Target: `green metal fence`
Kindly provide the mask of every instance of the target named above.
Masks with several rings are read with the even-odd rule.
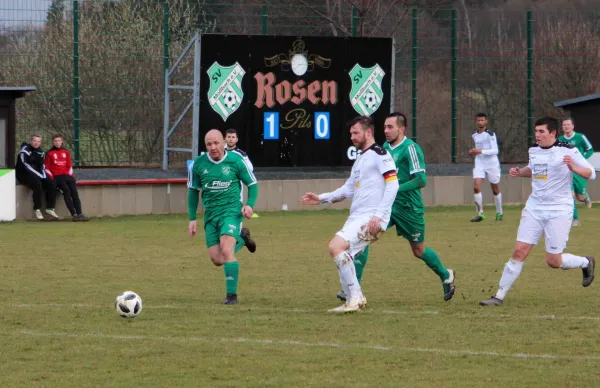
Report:
[[[0,86],[36,86],[38,90],[18,103],[18,140],[26,140],[34,131],[48,137],[57,132],[64,135],[78,166],[158,166],[162,159],[163,70],[179,55],[197,28],[212,33],[323,36],[393,36],[396,42],[395,107],[409,115],[409,134],[422,145],[429,163],[457,163],[470,162],[467,152],[472,146],[471,136],[476,112],[486,112],[490,119],[490,127],[498,133],[502,162],[525,160],[535,117],[547,113],[561,115],[553,106],[554,101],[595,93],[600,89],[600,29],[597,14],[581,12],[552,12],[494,9],[430,9],[397,7],[392,0],[371,1],[369,8],[351,7],[341,0],[284,0],[273,3],[185,0],[121,0],[117,1],[85,0],[0,0]],[[173,141],[189,146],[189,134],[182,130]],[[186,104],[183,96],[173,99],[173,115]],[[183,82],[192,78],[184,66],[179,76]]]

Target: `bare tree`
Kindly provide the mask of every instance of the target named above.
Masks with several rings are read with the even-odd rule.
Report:
[[[87,2],[82,4],[79,20],[79,67],[80,139],[81,161],[83,165],[151,165],[160,163],[162,146],[163,101],[163,36],[162,32],[163,10],[160,4],[125,0],[117,3],[105,2]],[[24,131],[39,131],[48,135],[58,132],[63,133],[68,146],[73,147],[73,20],[56,18],[34,37],[10,41],[6,50],[16,55],[2,56],[3,77],[8,84],[35,84],[38,90],[19,104],[19,118]],[[172,52],[180,52],[198,27],[199,9],[195,8],[186,0],[170,0],[170,19],[175,27],[178,39],[171,42]],[[25,138],[27,133],[20,133],[20,138]]]

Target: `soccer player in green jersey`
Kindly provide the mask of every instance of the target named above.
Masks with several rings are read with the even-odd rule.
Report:
[[[455,271],[451,269],[446,269],[435,251],[425,245],[425,229],[424,206],[420,190],[427,185],[424,156],[420,146],[406,136],[406,128],[407,118],[401,113],[392,113],[385,119],[384,130],[387,142],[382,146],[391,154],[397,167],[396,172],[400,185],[392,209],[391,219],[386,229],[396,226],[397,235],[405,238],[409,243],[414,256],[424,261],[427,266],[441,278],[445,301],[451,300],[455,292]],[[364,252],[354,258],[365,264],[369,252]],[[336,296],[340,299],[345,300],[345,295],[341,292]]]
[[[564,135],[560,136],[557,140],[572,144],[583,155],[585,159],[589,159],[594,153],[593,147],[585,135],[574,131],[574,121],[572,118],[568,118],[562,121],[562,127]],[[580,202],[584,202],[588,208],[592,208],[592,203],[587,191],[587,180],[577,175],[573,176],[572,190],[574,194],[574,198]],[[580,221],[576,204],[576,201],[574,200],[573,226],[578,226]]]
[[[204,225],[206,244],[210,258],[216,266],[224,266],[226,289],[227,296],[223,304],[237,304],[237,291],[239,267],[235,254],[245,245],[251,253],[256,250],[256,245],[247,228],[242,228],[243,217],[251,219],[258,194],[258,187],[256,179],[249,167],[240,154],[225,150],[225,143],[223,135],[219,130],[213,129],[206,134],[205,141],[207,152],[195,158],[188,169],[188,202],[189,232],[190,236],[195,236],[197,232],[197,224],[196,217],[199,200],[199,192],[202,191],[202,202],[204,209]],[[247,204],[243,206],[241,190],[241,182],[248,187],[248,195]]]

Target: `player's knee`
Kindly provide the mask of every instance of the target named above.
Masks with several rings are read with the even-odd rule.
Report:
[[[562,254],[546,253],[546,262],[549,267],[554,268],[559,268],[562,263]]]
[[[511,258],[517,261],[524,261],[526,258],[528,253],[526,248],[524,247],[517,246],[514,250]]]
[[[481,191],[480,185],[476,184],[473,186],[473,190],[475,194],[479,194]]]
[[[493,184],[491,187],[493,195],[497,196],[500,192],[500,189],[498,185],[497,184]]]
[[[422,258],[425,250],[425,248],[424,244],[417,244],[415,245],[411,245],[412,252],[415,257],[418,258]]]
[[[345,251],[344,247],[342,246],[341,245],[339,239],[335,238],[330,241],[328,248],[329,254],[331,258],[335,258],[336,257]]]
[[[331,258],[334,258],[341,253],[336,243],[335,245],[333,242],[334,241],[330,242],[328,248],[329,254]]]
[[[226,261],[230,260],[234,258],[234,247],[230,246],[232,245],[228,243],[221,243],[221,250],[224,261]]]
[[[211,253],[210,256],[211,260],[215,266],[220,266],[224,265],[225,261],[222,254],[218,253],[214,252],[216,253]]]

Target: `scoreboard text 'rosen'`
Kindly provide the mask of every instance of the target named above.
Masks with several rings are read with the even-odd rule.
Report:
[[[285,80],[275,85],[276,77],[272,72],[265,74],[258,72],[254,77],[257,82],[257,97],[254,104],[257,108],[261,108],[266,104],[267,107],[272,108],[278,103],[283,105],[290,101],[297,105],[302,104],[307,98],[309,102],[315,105],[321,102],[326,105],[329,104],[336,104],[338,100],[338,87],[336,81],[313,81],[307,85],[304,80],[299,80],[291,84],[289,81]]]

